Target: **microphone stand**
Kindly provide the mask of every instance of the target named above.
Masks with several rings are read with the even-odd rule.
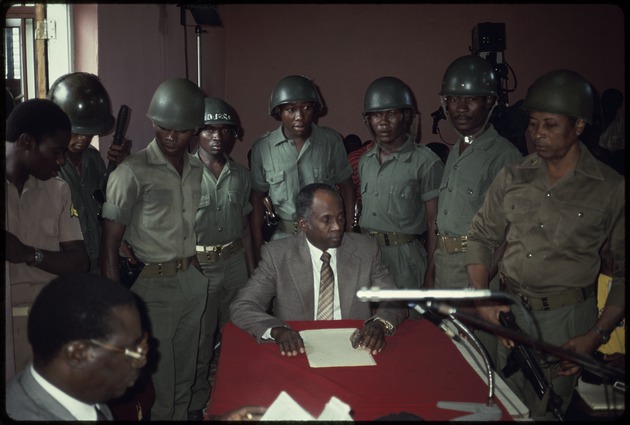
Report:
[[[434,301],[447,299],[454,300],[495,299],[505,299],[509,305],[515,302],[510,295],[500,291],[466,289],[456,290],[381,290],[377,288],[363,288],[357,291],[357,297],[362,301],[376,302],[394,300],[416,301],[425,300],[426,309],[414,303],[408,304],[454,339],[451,332],[447,332],[441,316],[445,316],[459,329],[466,333],[484,360],[488,374],[489,397],[487,406],[475,407],[473,403],[439,402],[438,407],[450,408],[475,412],[475,413],[458,419],[478,419],[493,420],[493,412],[484,409],[492,407],[499,409],[493,403],[494,393],[493,374],[487,354],[478,340],[461,322],[495,335],[500,336],[580,365],[584,369],[602,378],[605,383],[612,383],[615,388],[620,382],[625,393],[625,371],[601,362],[586,354],[570,351],[505,327],[493,324],[470,314],[458,312],[456,308],[446,304]]]
[[[500,420],[502,413],[494,401],[494,372],[491,365],[489,357],[485,349],[473,332],[468,329],[464,324],[451,315],[447,315],[446,319],[450,320],[457,329],[466,335],[471,344],[483,360],[487,376],[488,396],[486,404],[481,406],[477,403],[453,402],[441,401],[437,403],[438,407],[451,410],[459,410],[468,411],[474,413],[457,419],[464,420],[487,420],[485,421]],[[409,306],[436,325],[457,343],[464,344],[463,340],[444,323],[439,314],[435,313],[431,307],[431,301],[427,301],[423,305],[410,303]]]
[[[621,381],[625,382],[625,371],[597,360],[593,357],[585,354],[567,350],[557,346],[501,326],[495,325],[477,317],[466,313],[457,312],[456,308],[445,304],[441,304],[437,303],[436,308],[442,314],[450,315],[462,321],[493,334],[507,338],[514,341],[550,354],[562,359],[568,360],[581,366],[585,369],[601,378],[606,382],[613,383],[617,381]]]

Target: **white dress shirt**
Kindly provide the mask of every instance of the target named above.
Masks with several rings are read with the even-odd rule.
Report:
[[[30,371],[37,383],[57,401],[64,407],[78,420],[95,421],[96,419],[96,406],[84,403],[68,395],[50,383],[35,370],[32,364],[30,366]]]
[[[314,315],[313,320],[317,320],[317,314],[319,298],[319,293],[321,270],[323,262],[321,258],[323,251],[317,248],[306,239],[308,245],[312,263],[314,291]],[[331,248],[326,251],[331,255],[329,263],[334,275],[334,285],[333,316],[333,320],[341,320],[341,314],[339,292],[336,263],[336,248]],[[269,339],[274,340],[271,336],[271,327],[262,336],[263,339]]]

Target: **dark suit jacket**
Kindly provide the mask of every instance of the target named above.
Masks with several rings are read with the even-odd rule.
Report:
[[[31,373],[29,364],[24,371],[21,372],[11,379],[7,385],[6,400],[6,411],[9,417],[16,420],[76,421],[77,419],[64,407],[38,384]],[[98,404],[99,409],[101,410],[108,420],[113,420],[111,410],[104,404]]]
[[[312,262],[305,235],[301,232],[296,236],[277,240],[263,245],[261,249],[261,261],[246,285],[240,290],[230,307],[230,319],[236,326],[254,336],[262,343],[261,337],[268,328],[285,325],[284,321],[297,321],[314,320],[314,288]],[[364,287],[378,287],[382,289],[396,289],[397,287],[387,268],[381,260],[381,252],[374,238],[354,233],[345,233],[340,246],[337,250],[337,274],[342,318],[366,320],[372,317],[370,310],[370,303],[359,300],[356,296],[356,291]],[[406,318],[408,313],[406,305],[400,302],[382,302],[375,314],[396,326]],[[274,317],[266,313],[273,300]]]

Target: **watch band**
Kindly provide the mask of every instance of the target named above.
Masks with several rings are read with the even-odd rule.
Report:
[[[386,331],[386,335],[390,336],[393,335],[396,329],[395,326],[388,321],[380,317],[373,317],[364,322],[364,325],[374,321],[377,321],[381,323],[385,326]]]
[[[44,259],[44,255],[42,251],[41,250],[37,248],[33,248],[34,250],[34,258],[33,262],[25,263],[29,266],[34,266],[38,265],[42,263]]]
[[[596,325],[590,330],[593,331],[598,335],[600,340],[600,344],[603,345],[610,341],[610,334]]]

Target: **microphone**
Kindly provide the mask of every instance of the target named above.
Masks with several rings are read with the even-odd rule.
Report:
[[[426,309],[418,304],[410,304],[408,305],[413,306],[414,310],[421,314],[424,318],[429,320],[451,338],[457,342],[460,342],[460,338],[458,334],[452,331],[452,329],[448,327],[440,315],[431,310],[430,308]]]

